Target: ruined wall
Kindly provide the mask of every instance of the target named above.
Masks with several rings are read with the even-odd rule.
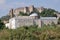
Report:
[[[34,11],[35,9],[38,9],[36,11],[40,12],[41,13],[45,9],[43,7],[40,7],[40,8],[36,8],[32,5],[28,7],[20,7],[20,8],[16,8],[16,9],[14,9],[14,15],[17,15],[18,16],[20,12],[26,13],[29,14]],[[12,12],[9,12],[9,14],[12,14]],[[35,8],[35,9],[34,9]]]
[[[40,13],[45,9],[42,7],[38,8],[36,8],[39,13],[40,11]]]
[[[34,11],[34,6],[32,5],[30,6],[29,7],[29,11],[30,13]]]

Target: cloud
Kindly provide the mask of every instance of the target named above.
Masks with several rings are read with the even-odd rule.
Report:
[[[5,3],[7,1],[5,0],[0,0],[0,5]]]

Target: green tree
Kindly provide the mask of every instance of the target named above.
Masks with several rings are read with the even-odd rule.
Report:
[[[0,18],[3,22],[5,20],[9,20],[10,18],[10,16],[8,15],[4,16],[3,16]]]
[[[4,23],[0,20],[0,29],[3,29],[5,27]]]
[[[46,9],[44,10],[40,13],[40,16],[47,17],[57,17],[57,15],[53,13],[56,12],[55,10],[51,9]]]
[[[58,24],[60,24],[60,17],[58,20]]]
[[[19,16],[28,16],[28,14],[26,13],[21,12],[20,11]]]

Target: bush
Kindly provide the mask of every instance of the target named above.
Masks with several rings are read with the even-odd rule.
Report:
[[[13,30],[9,29],[4,29],[0,31],[0,40],[60,40],[60,27],[56,26],[58,27],[50,26],[52,27],[48,26],[42,27],[40,28],[32,26],[33,27],[29,26],[31,27],[21,27]]]
[[[4,23],[0,20],[0,29],[6,28],[5,27]]]

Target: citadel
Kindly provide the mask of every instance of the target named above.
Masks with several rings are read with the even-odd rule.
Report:
[[[24,7],[13,9],[12,8],[9,12],[10,17],[11,15],[11,19],[9,19],[9,23],[4,24],[7,26],[5,27],[8,27],[10,29],[15,29],[19,27],[25,26],[38,25],[39,28],[43,26],[44,24],[47,25],[49,24],[50,26],[52,23],[57,24],[58,20],[58,18],[60,17],[60,14],[59,16],[58,14],[59,17],[56,18],[57,17],[39,17],[38,19],[38,14],[36,13],[29,14],[32,12],[36,10],[41,13],[44,9],[43,7],[37,8],[33,7],[35,6],[31,6],[29,7]],[[31,15],[28,16],[18,16],[19,12],[21,12],[26,13]]]

